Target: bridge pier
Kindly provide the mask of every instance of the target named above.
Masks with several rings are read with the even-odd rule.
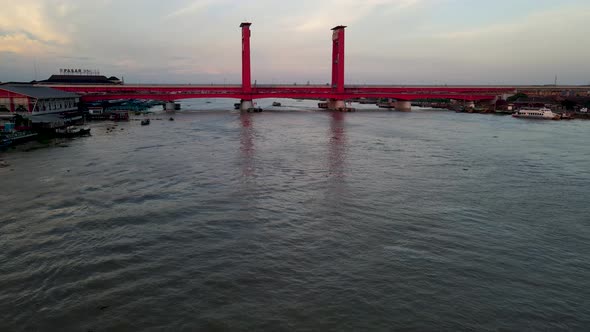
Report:
[[[346,105],[346,101],[342,100],[331,99],[327,101],[327,109],[332,111],[349,112],[353,112],[357,110],[349,106],[348,108]]]
[[[343,100],[328,100],[328,109],[330,110],[341,111],[345,111],[346,109],[345,101]]]
[[[240,105],[240,110],[243,114],[243,112],[247,112],[248,110],[253,108],[254,107],[253,102],[252,100],[241,100]]]
[[[395,110],[403,112],[410,112],[411,110],[411,101],[397,100],[394,105]]]

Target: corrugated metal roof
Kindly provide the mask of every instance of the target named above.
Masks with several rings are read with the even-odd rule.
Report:
[[[29,115],[28,118],[34,123],[49,123],[58,122],[62,122],[65,120],[58,114],[44,114],[42,115]]]
[[[51,88],[42,86],[26,85],[0,85],[0,90],[5,90],[11,92],[28,96],[34,98],[40,99],[61,98],[76,98],[81,96],[74,93],[68,92],[63,91]]]

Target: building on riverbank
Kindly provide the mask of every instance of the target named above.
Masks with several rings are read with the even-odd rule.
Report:
[[[61,84],[75,84],[110,85],[114,85],[123,84],[123,81],[118,78],[114,76],[108,77],[101,75],[52,75],[46,80],[40,81],[37,83],[42,85]]]
[[[70,92],[66,92],[48,87],[31,85],[0,85],[0,114],[7,118],[16,114],[29,119],[38,126],[52,128],[64,126],[72,122],[83,119],[79,111],[78,112],[79,95]]]
[[[563,108],[560,102],[556,98],[548,97],[521,97],[508,105],[513,110],[517,110],[523,108],[541,108],[545,107],[557,111],[561,111]]]
[[[73,111],[78,109],[79,95],[47,87],[30,85],[0,85],[0,112],[27,113],[34,115],[40,115],[58,113],[69,111]]]

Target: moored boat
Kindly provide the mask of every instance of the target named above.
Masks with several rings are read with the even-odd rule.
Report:
[[[82,128],[74,126],[67,126],[69,127],[55,129],[55,132],[56,136],[61,137],[72,137],[88,135],[90,134],[91,129],[86,127]]]
[[[141,120],[141,124],[142,126],[149,125],[150,123],[150,119],[143,119],[145,120]]]
[[[560,115],[552,112],[550,109],[544,107],[537,109],[521,109],[512,114],[513,117],[524,118],[539,119],[543,119],[556,120],[560,119]]]
[[[382,108],[386,108],[391,109],[395,108],[395,107],[394,103],[390,102],[380,102],[376,104],[377,107]]]
[[[559,119],[564,120],[572,120],[574,118],[572,114],[573,113],[569,113],[565,112],[560,114],[559,115]]]
[[[0,148],[4,148],[9,146],[13,143],[12,140],[7,137],[4,136],[0,136]]]

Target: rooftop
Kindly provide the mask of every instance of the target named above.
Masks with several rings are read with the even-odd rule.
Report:
[[[0,90],[3,90],[23,95],[30,97],[39,99],[60,98],[76,98],[80,96],[76,94],[47,87],[42,86],[26,85],[0,85]]]
[[[555,99],[546,97],[521,97],[514,101],[515,104],[527,104],[536,103],[553,104],[557,103]]]
[[[66,83],[70,84],[74,83],[83,84],[115,84],[111,81],[106,76],[100,75],[53,75],[48,79],[40,82],[43,83]]]

